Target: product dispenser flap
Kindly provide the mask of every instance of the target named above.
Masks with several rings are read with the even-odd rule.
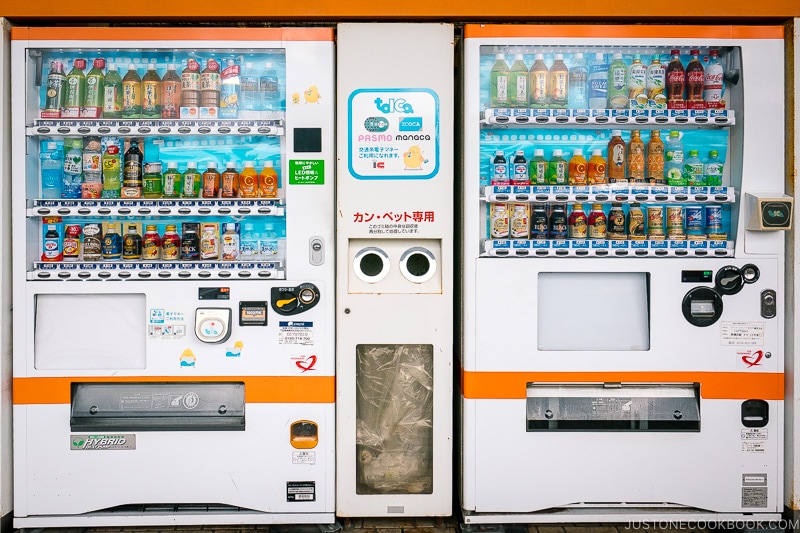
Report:
[[[72,390],[70,426],[72,431],[172,431],[245,430],[244,397],[244,384],[240,382],[164,382],[160,383],[73,383]]]
[[[527,431],[700,431],[700,389],[698,383],[676,384],[655,384],[589,383],[573,384],[529,383],[527,387]]]

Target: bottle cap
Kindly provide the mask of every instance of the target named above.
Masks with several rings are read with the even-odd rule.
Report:
[[[216,162],[211,161],[213,162],[208,162],[207,167],[207,168],[214,169],[218,166],[217,165]]]
[[[171,161],[169,162],[168,163],[168,169],[173,169],[177,168],[177,162],[175,161]]]
[[[515,155],[524,155],[524,151],[522,150],[516,150],[515,153]]]
[[[253,168],[255,163],[253,162],[255,161],[245,161],[244,163],[244,167],[247,168]]]
[[[166,225],[166,231],[171,232],[177,231],[176,230],[176,225]]]
[[[148,63],[147,69],[150,70],[156,70],[156,67],[154,63]]]
[[[495,152],[495,156],[503,156],[504,154],[502,150],[498,150]]]
[[[710,50],[709,55],[713,57],[718,57],[718,50],[712,49],[714,50]]]
[[[592,210],[598,211],[596,210],[602,210],[602,204],[600,203],[593,203],[592,206]]]
[[[709,152],[709,156],[713,158],[719,157],[718,156],[718,151],[716,150],[710,150]]]
[[[539,54],[535,54],[535,60],[544,60],[544,55],[540,53]]]
[[[616,129],[611,132],[612,137],[619,137],[622,135],[622,131],[618,129]]]
[[[594,149],[592,152],[592,156],[601,156],[602,158],[602,150],[600,149]]]
[[[168,64],[167,70],[172,71],[172,70],[176,70],[176,65],[174,64]]]
[[[573,204],[573,210],[578,210],[582,211],[583,209],[583,204],[581,203],[577,203]]]
[[[146,229],[148,232],[152,232],[157,230],[157,226],[155,225],[146,225]]]
[[[48,225],[48,230],[50,231],[54,231],[56,230],[56,226],[54,225]]]
[[[677,49],[672,49],[670,53],[673,56],[678,56],[680,55],[680,51]]]
[[[680,132],[676,130],[671,130],[669,133],[669,137],[672,138],[677,138],[680,136]]]
[[[503,53],[496,53],[495,58],[496,61],[503,60],[505,59],[505,54]]]
[[[633,57],[634,60],[641,60],[641,55],[639,54],[634,54]]]
[[[557,148],[555,150],[554,148],[552,155],[554,156],[552,157],[557,157],[562,156],[563,153],[561,149]]]
[[[580,148],[575,148],[573,151],[573,155],[582,155],[583,153],[582,149]]]
[[[235,223],[226,223],[226,230],[229,231],[235,231]]]
[[[595,60],[598,61],[603,61],[604,59],[604,55],[602,52],[599,52],[595,53]]]
[[[226,163],[226,167],[230,169],[230,168],[234,168],[235,170],[236,164],[234,161],[229,161]]]
[[[544,156],[544,150],[542,149],[534,149],[534,157],[543,156]]]
[[[266,160],[268,161],[264,161],[263,166],[266,167],[273,167],[273,162],[270,160]]]
[[[622,53],[620,52],[615,52],[613,55],[613,59],[622,59]]]
[[[514,55],[514,60],[517,61],[524,61],[524,55],[519,53]]]
[[[689,150],[689,156],[692,157],[697,157],[699,153],[698,150]]]
[[[196,162],[190,161],[191,162],[187,162],[187,169],[195,169],[196,167]]]
[[[563,60],[563,54],[557,53],[554,55],[554,59],[557,60]]]
[[[132,63],[128,65],[128,70],[131,71],[135,71],[136,69],[136,65]]]
[[[690,55],[694,56],[699,55],[700,52],[699,49],[693,49],[690,51]]]
[[[108,70],[111,71],[116,71],[117,69],[117,68],[116,64],[112,63],[111,63],[109,64],[108,65]]]
[[[573,55],[573,59],[581,59],[584,57],[582,52],[577,52]]]
[[[93,61],[93,67],[99,69],[101,69],[105,67],[105,59],[101,58],[95,58]]]

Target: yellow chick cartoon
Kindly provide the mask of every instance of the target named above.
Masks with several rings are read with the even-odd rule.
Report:
[[[300,97],[299,93],[293,93],[291,96],[292,103],[295,104],[295,105],[300,103]]]
[[[428,161],[422,154],[422,151],[419,146],[415,145],[410,147],[408,151],[403,154],[403,159],[405,167],[404,170],[421,170],[422,165]]]
[[[304,96],[306,103],[318,103],[321,96],[316,85],[312,85],[304,92]]]

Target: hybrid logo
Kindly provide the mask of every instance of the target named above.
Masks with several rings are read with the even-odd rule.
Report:
[[[134,434],[122,434],[120,435],[71,435],[70,450],[77,450],[92,451],[103,450],[132,450],[136,448]]]
[[[374,100],[377,109],[384,114],[397,113],[402,113],[409,114],[414,112],[412,105],[403,98],[394,99],[389,97],[388,102],[385,102],[379,97]]]
[[[741,357],[742,361],[746,364],[748,368],[752,368],[754,366],[760,365],[760,362],[764,356],[763,352],[760,350],[756,350],[758,351],[752,352],[748,351],[743,353]]]

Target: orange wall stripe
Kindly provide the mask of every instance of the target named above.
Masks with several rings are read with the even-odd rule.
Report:
[[[470,372],[462,371],[461,381],[463,396],[467,399],[526,399],[526,384],[530,382],[545,383],[588,383],[611,382],[634,383],[700,383],[701,396],[706,399],[747,399],[784,400],[784,373],[716,372]]]
[[[71,384],[75,382],[130,383],[163,382],[245,382],[245,401],[251,403],[333,403],[335,398],[335,378],[331,376],[262,376],[186,377],[164,376],[144,377],[140,376],[130,377],[88,377],[77,376],[67,377],[13,378],[13,403],[17,405],[38,404],[70,404]]]
[[[466,25],[464,31],[465,38],[513,38],[530,37],[555,38],[559,37],[596,38],[663,38],[667,39],[684,38],[711,39],[784,39],[784,30],[783,26],[685,26],[643,25]]]
[[[105,40],[114,41],[147,41],[158,40],[173,41],[180,40],[203,41],[334,41],[334,28],[243,28],[221,27],[197,28],[159,28],[137,27],[116,28],[106,27],[88,27],[84,28],[68,27],[45,28],[41,27],[13,27],[11,33],[12,40],[89,41]]]

